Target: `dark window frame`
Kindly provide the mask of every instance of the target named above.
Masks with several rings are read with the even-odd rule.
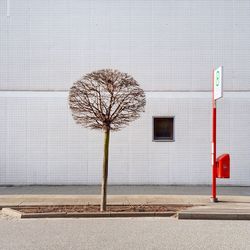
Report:
[[[175,142],[175,116],[153,116],[152,119],[152,141],[155,142]],[[154,131],[155,133],[154,126],[154,122],[155,118],[169,118],[173,119],[173,138],[165,139],[156,139],[155,136]]]

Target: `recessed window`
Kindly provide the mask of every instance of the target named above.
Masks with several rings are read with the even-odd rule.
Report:
[[[174,117],[153,117],[153,140],[156,141],[174,141]]]

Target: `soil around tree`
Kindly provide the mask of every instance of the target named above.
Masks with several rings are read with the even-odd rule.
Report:
[[[56,205],[58,206],[52,205],[54,206],[43,206],[21,207],[15,207],[15,210],[17,210],[20,212],[28,214],[31,213],[99,213],[100,211],[100,205]],[[147,205],[107,205],[105,213],[106,212],[116,213],[123,212],[131,213],[146,212],[177,212],[183,210],[184,210],[192,206],[193,205],[151,205],[145,204]]]

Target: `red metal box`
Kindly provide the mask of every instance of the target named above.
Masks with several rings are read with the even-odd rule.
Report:
[[[230,178],[230,155],[228,154],[224,154],[218,157],[216,163],[217,161],[217,176],[215,177],[220,178]]]

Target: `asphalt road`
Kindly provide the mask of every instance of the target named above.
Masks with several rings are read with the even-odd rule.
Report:
[[[142,250],[153,249],[157,250],[166,249],[200,249],[219,250],[227,249],[250,249],[250,221],[181,221],[174,218],[139,218],[79,219],[23,219],[19,220],[6,217],[0,217],[0,249],[3,250],[52,250],[56,249],[61,250],[65,249],[70,250],[86,249],[103,250],[128,250]]]
[[[108,185],[108,194],[113,195],[141,195],[145,194],[151,195],[155,194],[156,195],[211,195],[211,186],[164,186],[160,185],[130,186],[112,186]],[[73,194],[78,195],[91,195],[100,194],[100,186],[81,186],[77,185],[75,186],[7,186],[0,186],[0,195],[7,195],[38,194],[56,194],[60,194],[69,195]],[[223,186],[217,188],[218,195],[250,196],[250,187]]]

